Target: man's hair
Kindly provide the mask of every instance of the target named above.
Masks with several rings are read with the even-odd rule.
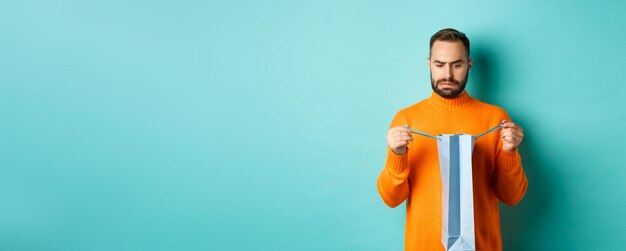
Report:
[[[430,40],[430,50],[432,50],[433,45],[435,41],[447,41],[451,42],[460,41],[462,42],[465,48],[468,59],[470,55],[470,42],[466,35],[463,33],[451,28],[447,28],[439,31],[432,36]],[[430,56],[431,55],[429,51],[429,58]]]

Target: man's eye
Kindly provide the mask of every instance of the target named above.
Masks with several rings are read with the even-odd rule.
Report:
[[[461,65],[460,64],[457,64],[453,66],[458,69],[459,68],[461,68]]]
[[[440,64],[438,65],[435,66],[439,68],[443,67],[444,66]]]

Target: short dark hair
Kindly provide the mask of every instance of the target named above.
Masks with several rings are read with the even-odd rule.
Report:
[[[439,31],[432,36],[430,40],[430,50],[432,50],[433,45],[435,41],[451,41],[449,42],[461,41],[466,49],[466,53],[468,58],[470,57],[470,42],[466,35],[463,33],[451,28],[447,28]],[[431,55],[429,51],[429,58],[430,56]]]

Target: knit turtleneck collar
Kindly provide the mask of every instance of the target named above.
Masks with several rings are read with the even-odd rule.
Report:
[[[436,93],[433,90],[431,96],[428,100],[432,103],[432,104],[443,107],[447,108],[451,108],[460,107],[465,105],[469,103],[474,99],[465,91],[457,97],[449,99],[441,97]]]

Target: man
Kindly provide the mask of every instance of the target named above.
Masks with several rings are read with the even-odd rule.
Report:
[[[505,121],[499,133],[490,133],[476,140],[472,159],[473,173],[474,217],[475,241],[477,250],[502,250],[498,200],[512,206],[518,203],[526,192],[527,182],[521,163],[520,155],[517,150],[524,137],[523,130],[520,126],[512,122],[504,110],[496,106],[484,103],[469,96],[465,89],[472,63],[470,56],[470,43],[465,34],[453,29],[443,29],[432,36],[430,42],[430,54],[428,61],[433,92],[430,97],[400,111],[395,116],[387,133],[388,150],[386,163],[377,180],[378,192],[385,203],[392,208],[397,206],[406,200],[405,250],[444,250],[441,240],[442,230],[442,185],[436,139],[419,136],[413,137],[404,125],[432,135],[463,133],[477,135]]]

